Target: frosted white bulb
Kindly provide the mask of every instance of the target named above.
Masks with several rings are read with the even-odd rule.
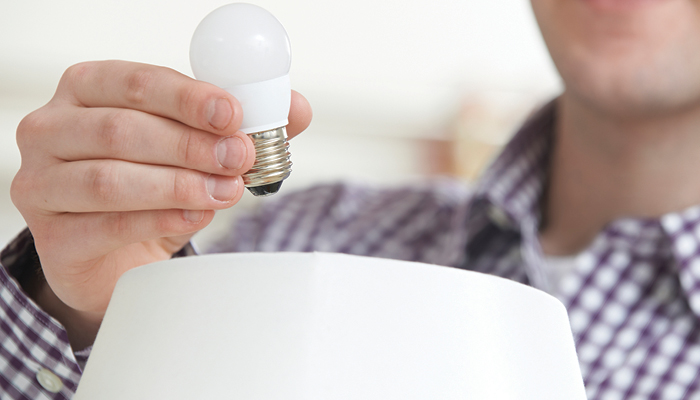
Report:
[[[281,24],[272,14],[254,4],[236,3],[223,6],[210,13],[197,27],[192,39],[190,54],[193,72],[197,78],[225,88],[237,85],[263,81],[283,76],[289,73],[291,58],[290,43],[285,30]]]
[[[277,191],[282,182],[291,172],[285,126],[287,126],[291,100],[291,87],[289,77],[291,58],[290,42],[285,29],[277,19],[267,11],[255,5],[243,3],[233,3],[218,8],[205,17],[194,32],[190,48],[190,62],[195,77],[223,88],[236,97],[243,109],[243,120],[240,129],[254,140],[256,148],[256,163],[250,171],[243,176],[246,186],[256,195],[267,195]]]
[[[285,29],[277,19],[267,11],[255,5],[243,3],[236,3],[223,6],[215,10],[205,17],[195,30],[190,47],[190,60],[193,72],[196,78],[216,85],[228,91],[242,104],[244,117],[241,130],[245,133],[259,132],[288,125],[287,118],[290,106],[291,88],[288,76],[291,62],[291,52],[290,43]]]

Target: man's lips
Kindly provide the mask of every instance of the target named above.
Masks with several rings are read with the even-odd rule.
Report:
[[[667,2],[671,0],[581,0],[597,11],[610,12],[627,12]]]

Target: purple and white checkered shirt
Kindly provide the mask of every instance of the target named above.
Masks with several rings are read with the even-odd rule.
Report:
[[[239,220],[234,231],[215,246],[212,251],[326,251],[410,260],[466,268],[517,280],[554,293],[567,305],[589,399],[700,399],[700,390],[696,381],[700,367],[700,206],[654,219],[623,219],[612,222],[598,235],[588,249],[575,258],[575,270],[553,288],[542,268],[544,261],[537,236],[540,219],[540,202],[547,175],[556,107],[549,105],[524,125],[472,191],[453,181],[436,181],[416,188],[380,189],[341,184],[316,187],[270,200],[255,214]],[[0,377],[1,399],[67,399],[73,394],[81,372],[62,327],[29,300],[16,282],[33,244],[25,232],[0,255],[5,268],[0,268]],[[49,391],[51,381],[41,371],[49,372],[62,383],[56,394]]]

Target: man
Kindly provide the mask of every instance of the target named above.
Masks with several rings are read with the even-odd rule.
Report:
[[[471,193],[452,184],[394,190],[376,190],[342,185],[321,187],[274,200],[276,205],[241,221],[235,234],[222,240],[218,250],[322,250],[426,261],[492,273],[525,282],[556,294],[567,304],[589,398],[700,398],[696,378],[700,369],[700,246],[700,187],[696,175],[700,161],[700,3],[694,0],[532,0],[533,8],[553,58],[565,82],[565,93],[527,122]],[[12,197],[27,221],[34,243],[27,231],[3,252],[0,296],[5,336],[0,382],[12,399],[48,392],[47,375],[62,383],[53,398],[69,398],[81,374],[72,352],[85,359],[118,275],[135,266],[188,252],[187,240],[213,218],[212,210],[232,206],[243,190],[237,177],[252,164],[250,142],[236,131],[241,116],[236,100],[217,89],[161,68],[117,62],[81,64],[66,71],[53,101],[24,120],[17,132],[24,163],[13,184]],[[294,93],[289,130],[294,135],[308,126],[311,110],[302,97]]]

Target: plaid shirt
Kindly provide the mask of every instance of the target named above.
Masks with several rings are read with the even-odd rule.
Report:
[[[327,251],[410,260],[471,269],[520,281],[556,294],[568,308],[589,399],[700,399],[697,378],[700,367],[700,328],[697,317],[700,313],[700,206],[652,219],[627,218],[611,222],[575,260],[575,269],[554,288],[541,268],[544,262],[537,235],[540,218],[540,201],[546,181],[553,136],[554,106],[550,104],[524,125],[472,191],[453,181],[438,181],[415,187],[399,189],[378,189],[342,184],[321,186],[270,200],[256,213],[239,220],[231,234],[214,246],[213,251]],[[74,393],[81,371],[61,326],[27,299],[15,280],[32,247],[26,233],[4,250],[1,260],[7,268],[0,270],[0,340],[3,349],[0,358],[0,399],[67,399]],[[43,369],[52,373],[64,383],[55,395],[44,387],[38,378]]]

